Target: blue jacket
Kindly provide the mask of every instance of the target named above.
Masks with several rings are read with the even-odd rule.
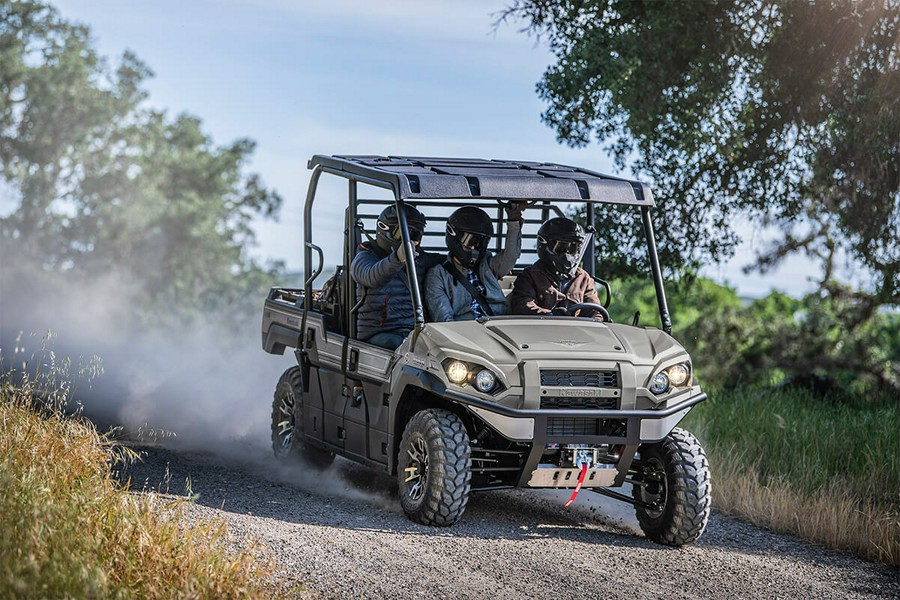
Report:
[[[395,251],[386,255],[375,243],[364,242],[351,264],[350,275],[357,284],[357,300],[365,294],[365,300],[357,314],[357,335],[360,340],[367,340],[375,334],[381,332],[397,333],[404,336],[409,334],[415,326],[415,317],[405,264],[400,262]],[[422,291],[426,272],[433,266],[443,261],[443,257],[437,254],[419,251],[415,261],[417,276]]]
[[[425,283],[425,304],[433,321],[473,320],[475,316],[471,307],[473,297],[440,263],[428,272]],[[488,252],[478,266],[478,276],[486,291],[485,297],[490,305],[494,315],[507,314],[507,303],[498,279],[508,274],[513,268],[521,252],[521,222],[510,220],[507,224],[507,234],[503,251],[498,256]],[[457,266],[463,277],[468,278],[470,270]]]

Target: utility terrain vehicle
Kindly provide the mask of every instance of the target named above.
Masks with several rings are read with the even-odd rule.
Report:
[[[675,427],[693,407],[707,398],[693,379],[691,358],[673,337],[649,209],[655,206],[649,188],[641,183],[556,164],[473,159],[315,155],[307,164],[312,171],[305,208],[303,289],[273,287],[264,304],[262,347],[274,355],[293,348],[298,365],[287,370],[276,385],[272,413],[272,443],[277,457],[302,457],[318,468],[329,465],[335,454],[397,476],[401,506],[409,519],[424,524],[449,527],[463,515],[470,491],[516,487],[588,489],[634,505],[642,531],[655,542],[676,547],[695,541],[705,529],[710,509],[709,466],[694,435]],[[493,215],[495,253],[504,239],[504,204],[525,199],[523,253],[505,285],[535,260],[535,232],[541,223],[577,203],[586,208],[587,229],[592,228],[596,202],[640,213],[662,329],[639,326],[637,314],[631,324],[611,323],[604,305],[573,306],[570,316],[498,316],[458,322],[427,322],[414,261],[405,262],[416,322],[415,328],[395,352],[356,339],[356,316],[362,292],[346,274],[362,240],[374,234],[376,217],[388,204],[395,204],[406,257],[415,255],[403,204],[410,201],[429,218],[420,248],[445,255],[444,228],[450,209],[473,204]],[[325,266],[321,246],[338,232],[312,220],[321,175],[346,179],[347,199],[343,223],[344,246],[334,276],[318,288],[314,287]],[[592,238],[583,267],[593,276],[595,254]],[[610,302],[609,286],[598,279],[605,306]],[[581,317],[586,311],[603,313],[605,322]],[[630,496],[620,489],[630,483]]]

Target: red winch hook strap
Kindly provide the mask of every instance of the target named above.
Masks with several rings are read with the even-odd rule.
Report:
[[[585,478],[587,471],[587,463],[582,463],[581,471],[578,479],[577,484],[569,500],[563,505],[566,507],[570,506],[575,500],[581,488]]]

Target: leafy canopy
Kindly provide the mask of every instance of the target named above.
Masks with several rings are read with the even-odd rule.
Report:
[[[674,311],[672,317],[674,331],[694,359],[694,366],[701,384],[716,389],[723,389],[788,383],[811,388],[819,394],[841,401],[860,399],[873,402],[883,398],[900,399],[900,314],[890,311],[878,312],[851,329],[847,324],[861,308],[856,295],[847,288],[832,284],[824,294],[812,293],[797,300],[777,291],[749,303],[742,301],[732,289],[702,278],[689,281],[683,280],[668,288],[667,294]],[[660,327],[654,287],[645,277],[611,280],[613,296],[609,309],[613,322],[632,323],[636,311],[640,313],[640,325]]]
[[[559,140],[576,147],[605,142],[621,169],[629,162],[638,176],[650,179],[663,214],[657,221],[662,261],[676,270],[687,270],[729,257],[739,239],[734,224],[743,220],[755,227],[774,224],[784,233],[780,240],[758,258],[757,267],[763,272],[791,253],[804,252],[821,260],[823,282],[830,280],[835,261],[843,256],[864,267],[871,277],[869,305],[900,302],[900,4],[895,0],[696,0],[691,2],[623,0],[514,0],[500,20],[524,20],[526,31],[546,41],[556,57],[536,88],[548,105],[542,119],[556,130]],[[612,249],[602,258],[613,275],[626,272],[641,232],[639,221],[622,221],[600,208],[597,220]]]
[[[62,19],[53,7],[39,0],[13,1],[0,1],[0,192],[12,197],[18,208],[0,220],[0,254],[4,255],[3,288],[29,294],[52,283],[69,287],[103,278],[112,279],[129,300],[129,310],[145,323],[188,321],[217,308],[239,311],[242,304],[258,300],[251,294],[267,283],[271,273],[246,255],[255,238],[249,223],[255,216],[273,216],[281,204],[280,195],[264,186],[257,175],[244,173],[246,164],[255,147],[250,139],[240,139],[222,147],[215,146],[197,118],[183,114],[174,118],[143,106],[147,94],[141,85],[152,73],[136,56],[127,52],[114,68],[95,52],[88,28]]]

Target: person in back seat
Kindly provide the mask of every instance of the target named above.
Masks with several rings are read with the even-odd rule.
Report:
[[[526,202],[513,202],[506,205],[507,221],[507,233],[504,250],[496,256],[486,249],[493,234],[493,224],[488,214],[476,206],[466,206],[458,209],[447,219],[446,238],[449,254],[444,264],[431,268],[426,277],[426,304],[433,321],[473,320],[485,316],[506,314],[506,299],[499,282],[499,278],[509,273],[518,259],[521,249],[522,212],[526,206]]]
[[[408,281],[404,251],[401,241],[398,215],[395,205],[390,205],[382,211],[377,220],[375,242],[363,242],[351,265],[350,275],[359,286],[357,293],[358,299],[365,295],[365,299],[357,314],[357,335],[360,340],[392,350],[399,346],[415,326],[415,318]],[[410,204],[404,204],[409,233],[414,245],[418,247],[426,225],[426,220],[423,214]],[[414,257],[420,290],[427,270],[442,261],[442,256],[418,250]]]
[[[587,303],[599,304],[600,300],[595,288],[595,281],[586,271],[578,266],[587,247],[591,235],[572,219],[559,217],[547,220],[538,231],[537,245],[538,261],[526,269],[516,278],[510,298],[510,314],[529,315],[566,314],[566,309],[574,304]],[[603,317],[594,317],[601,321]]]

